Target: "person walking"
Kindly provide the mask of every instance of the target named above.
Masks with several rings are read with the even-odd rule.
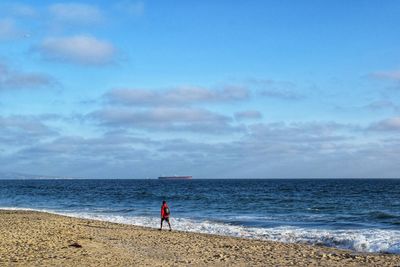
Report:
[[[161,208],[161,225],[159,230],[161,231],[162,229],[164,219],[168,224],[169,228],[169,231],[173,230],[171,228],[169,217],[170,217],[170,210],[165,200],[163,200]]]

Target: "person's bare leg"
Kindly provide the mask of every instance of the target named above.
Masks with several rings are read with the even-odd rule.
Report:
[[[161,219],[161,224],[159,229],[161,232],[163,224],[163,219]]]
[[[173,230],[171,228],[170,222],[171,221],[167,220],[169,227],[169,231]]]

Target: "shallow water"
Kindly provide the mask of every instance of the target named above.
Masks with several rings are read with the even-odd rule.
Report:
[[[230,180],[195,179],[183,181],[134,180],[0,180],[0,208],[40,210],[80,217],[153,227],[159,227],[159,212],[162,199],[167,199],[171,210],[173,228],[181,230],[252,238],[326,245],[341,248],[348,248],[358,251],[400,253],[400,180],[376,179],[361,180],[353,179],[337,179],[321,180],[310,179],[288,180],[252,179]]]

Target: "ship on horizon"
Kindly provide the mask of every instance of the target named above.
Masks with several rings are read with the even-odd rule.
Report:
[[[192,176],[179,176],[176,175],[172,176],[161,176],[157,178],[160,180],[188,180],[192,179]]]

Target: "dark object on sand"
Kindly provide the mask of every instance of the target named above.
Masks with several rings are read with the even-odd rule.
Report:
[[[71,244],[68,246],[78,248],[82,248],[82,245],[78,244],[80,243],[75,242]]]

